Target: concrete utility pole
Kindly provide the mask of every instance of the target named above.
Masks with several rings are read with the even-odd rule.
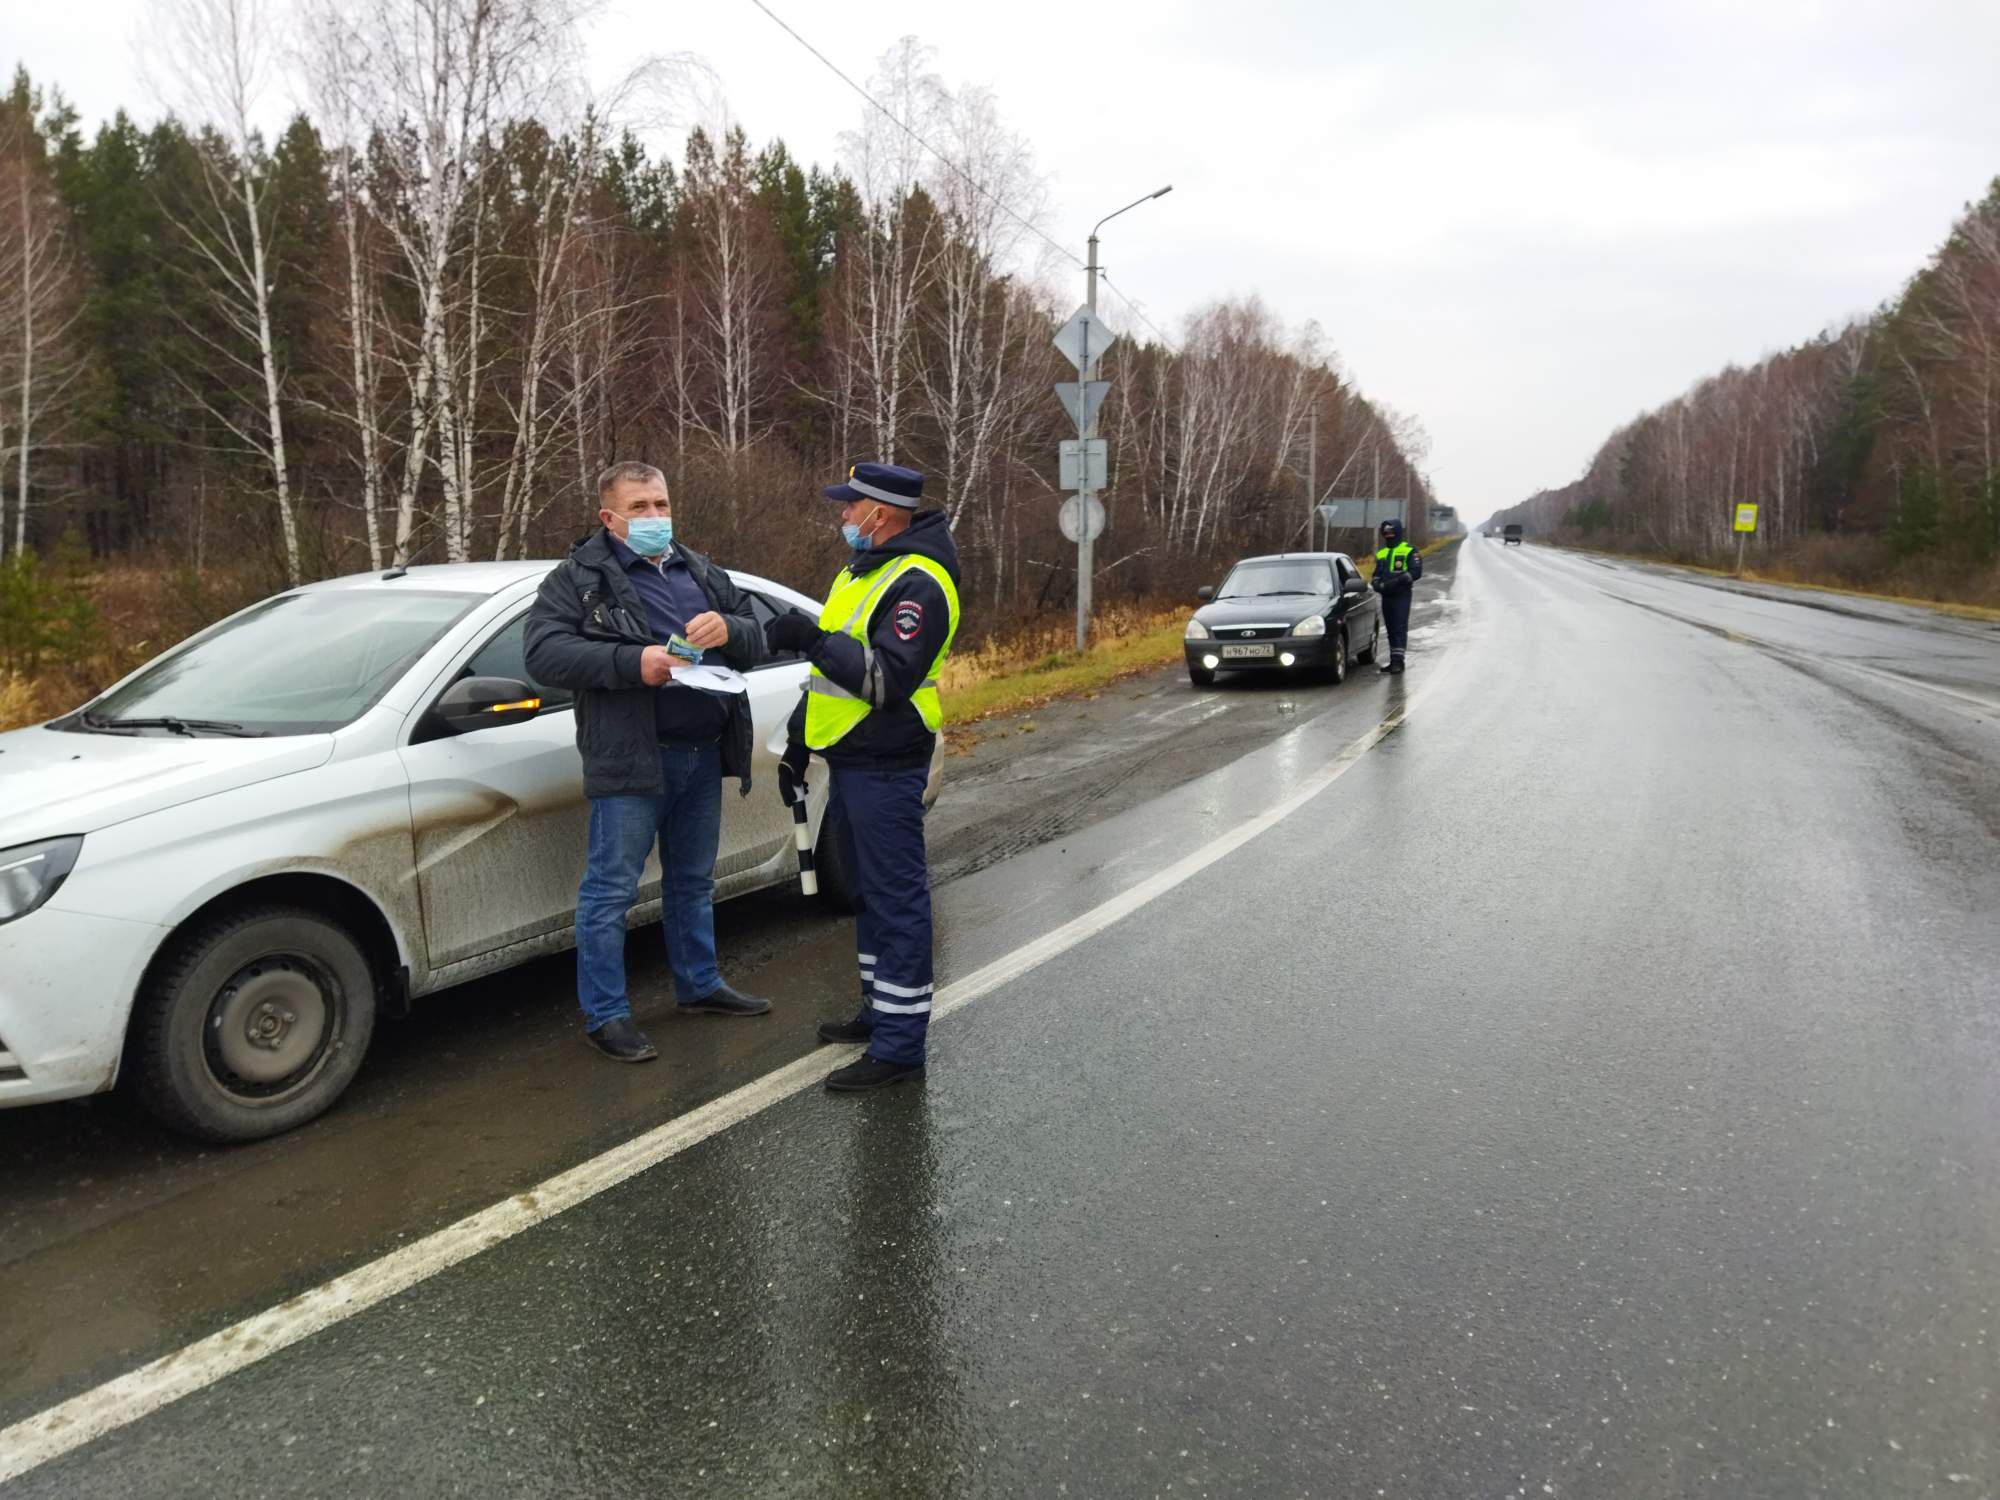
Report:
[[[1309,413],[1308,502],[1308,528],[1307,533],[1308,551],[1315,550],[1315,519],[1317,515],[1318,495],[1316,480],[1317,410],[1317,398]]]
[[[1078,551],[1076,649],[1080,653],[1086,648],[1092,604],[1093,562],[1094,541],[1087,521],[1094,490],[1088,486],[1089,475],[1086,461],[1083,475],[1086,486],[1079,493],[1079,513],[1083,522],[1078,531]],[[1104,217],[1094,226],[1087,243],[1086,282],[1086,306],[1094,320],[1097,307],[1099,231],[1103,224],[1139,205],[1163,196],[1173,190],[1169,184]],[[1078,437],[1086,444],[1098,435],[1095,409],[1088,411],[1088,420],[1080,424]],[[1081,381],[1090,379],[1090,370],[1086,368],[1079,372]]]

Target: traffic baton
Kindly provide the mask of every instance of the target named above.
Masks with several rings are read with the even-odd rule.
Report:
[[[802,893],[807,896],[817,895],[817,884],[805,797],[801,788],[801,795],[791,803]]]

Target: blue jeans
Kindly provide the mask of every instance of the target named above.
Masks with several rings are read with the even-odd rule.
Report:
[[[720,746],[713,744],[697,749],[659,747],[664,792],[657,796],[591,797],[587,865],[579,893],[576,917],[578,994],[589,1031],[630,1014],[625,978],[626,916],[636,897],[644,865],[657,839],[662,873],[662,928],[678,1001],[684,1004],[706,997],[722,986],[716,960],[713,915],[713,881],[721,819]]]

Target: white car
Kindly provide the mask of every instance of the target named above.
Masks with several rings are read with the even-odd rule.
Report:
[[[0,735],[0,1108],[109,1090],[124,1072],[163,1121],[208,1140],[249,1140],[298,1125],[330,1107],[357,1071],[379,1012],[401,1013],[413,998],[570,946],[588,816],[568,694],[530,681],[522,648],[526,615],[550,561],[415,567],[324,582],[276,595],[181,643],[67,717]],[[718,899],[786,881],[798,870],[792,816],[778,798],[773,740],[798,699],[807,666],[791,657],[750,672],[756,791],[745,799],[727,782],[716,878]],[[819,614],[817,602],[764,579],[733,572],[761,623],[789,609]],[[815,859],[823,890],[841,905],[851,888],[828,837]],[[648,863],[633,926],[659,915],[658,858]],[[811,823],[816,838],[827,794],[824,774],[812,776]]]

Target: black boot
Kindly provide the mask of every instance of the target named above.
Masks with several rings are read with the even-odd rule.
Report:
[[[643,1062],[657,1058],[656,1049],[628,1017],[620,1017],[586,1032],[586,1040],[600,1052],[616,1061],[631,1063]]]
[[[845,1021],[832,1021],[820,1023],[817,1029],[817,1037],[822,1043],[839,1044],[854,1044],[865,1043],[872,1037],[872,1025],[858,1016]]]
[[[1405,667],[1403,659],[1399,656],[1393,659],[1387,670],[1391,675],[1399,675],[1404,673]]]
[[[747,996],[735,991],[725,983],[706,996],[694,1001],[678,1003],[677,1009],[684,1013],[708,1013],[732,1016],[751,1016],[765,1014],[771,1010],[771,1002],[764,998]]]
[[[830,1074],[826,1080],[826,1090],[834,1092],[859,1092],[876,1090],[910,1079],[923,1077],[923,1065],[901,1065],[870,1056],[864,1056],[855,1062]]]

